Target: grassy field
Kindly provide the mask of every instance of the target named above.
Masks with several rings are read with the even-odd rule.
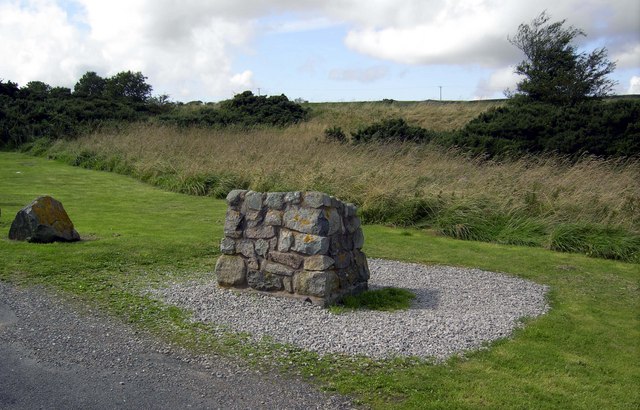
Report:
[[[324,141],[323,132],[328,126],[338,125],[349,131],[385,117],[401,116],[416,124],[439,130],[453,130],[499,102],[477,102],[455,103],[426,102],[422,103],[348,103],[312,104],[312,118],[306,122],[285,128],[226,129],[178,128],[148,124],[131,126],[118,130],[108,129],[76,140],[58,141],[51,146],[35,146],[31,152],[85,167],[119,172],[169,190],[197,195],[224,197],[231,188],[244,187],[259,191],[319,190],[357,204],[365,221],[398,226],[422,226],[452,237],[576,252],[613,259],[640,261],[640,164],[639,160],[605,160],[587,157],[576,163],[557,157],[538,157],[507,161],[486,161],[433,145],[403,144],[344,144]]]
[[[502,408],[623,409],[640,407],[640,343],[640,266],[541,249],[455,240],[414,229],[400,229],[377,225],[365,225],[365,251],[368,256],[432,264],[466,266],[504,272],[550,286],[551,312],[520,329],[511,339],[496,342],[488,349],[438,364],[417,360],[373,361],[365,358],[335,357],[320,358],[311,353],[265,341],[251,345],[244,336],[231,334],[223,338],[212,338],[205,325],[189,323],[188,313],[162,303],[143,293],[146,288],[170,282],[209,277],[218,254],[217,244],[222,235],[225,202],[211,198],[188,196],[161,190],[127,177],[66,166],[60,163],[13,153],[0,153],[0,279],[22,285],[42,284],[63,291],[85,304],[101,308],[127,322],[198,351],[224,354],[246,360],[248,364],[298,374],[325,389],[353,395],[361,403],[376,408]],[[40,245],[7,241],[10,223],[17,210],[41,194],[51,194],[62,202],[84,239],[80,243]]]

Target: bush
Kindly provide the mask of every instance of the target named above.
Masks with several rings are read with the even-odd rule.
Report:
[[[386,119],[372,124],[366,127],[358,129],[355,133],[352,133],[352,139],[355,143],[366,142],[390,142],[395,141],[402,142],[406,141],[421,142],[429,142],[435,135],[433,132],[420,127],[407,124],[405,120],[401,118],[395,119]]]
[[[283,126],[299,122],[307,118],[307,110],[298,104],[289,100],[284,94],[279,96],[254,96],[250,90],[245,92],[235,95],[233,99],[224,101],[220,103],[220,110],[228,112],[237,117],[239,122],[244,125],[267,124],[265,125]]]
[[[331,141],[343,143],[347,141],[347,137],[345,133],[343,131],[341,127],[336,126],[325,129],[324,133],[326,140]]]
[[[298,104],[289,100],[285,95],[275,96],[255,96],[249,90],[239,94],[235,95],[233,99],[222,101],[217,108],[207,106],[200,108],[202,104],[189,103],[184,107],[179,107],[159,117],[161,121],[168,122],[182,127],[195,126],[227,126],[231,125],[250,126],[260,125],[277,126],[284,126],[297,123],[306,119],[308,111]]]
[[[575,158],[585,155],[612,157],[640,155],[640,100],[628,100],[604,101],[592,100],[572,106],[560,106],[543,103],[519,101],[517,99],[505,106],[483,113],[454,135],[449,142],[474,154],[482,154],[492,157],[510,157],[551,152]]]

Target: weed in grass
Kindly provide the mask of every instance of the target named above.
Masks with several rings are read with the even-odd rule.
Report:
[[[384,311],[388,311],[405,310],[409,308],[413,299],[417,296],[412,292],[406,289],[389,287],[375,290],[369,290],[356,295],[350,295],[343,298],[341,304],[332,306],[328,309],[333,313],[338,314],[346,311],[362,309]]]

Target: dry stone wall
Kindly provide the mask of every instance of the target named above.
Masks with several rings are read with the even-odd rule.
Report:
[[[280,295],[305,298],[322,305],[330,304],[349,294],[355,294],[367,289],[369,273],[366,257],[362,251],[364,238],[355,206],[320,192],[273,192],[265,193],[234,189],[227,197],[228,208],[225,221],[224,234],[220,247],[222,254],[217,262],[215,270],[219,286],[270,292]]]

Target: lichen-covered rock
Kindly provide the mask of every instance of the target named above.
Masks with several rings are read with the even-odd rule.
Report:
[[[283,220],[284,227],[295,231],[317,235],[327,235],[329,231],[329,221],[325,218],[322,210],[313,208],[296,208],[292,207],[284,213]]]
[[[291,248],[293,246],[294,240],[293,234],[292,232],[287,230],[281,229],[278,241],[278,248],[277,246],[278,251],[283,252],[288,252]]]
[[[240,205],[247,191],[245,190],[233,190],[227,195],[226,199],[229,206],[234,209]]]
[[[274,237],[276,233],[274,226],[266,226],[262,225],[251,228],[245,229],[244,233],[247,238],[256,239],[268,239]]]
[[[299,294],[320,297],[324,297],[334,292],[339,286],[339,279],[335,273],[331,271],[303,271],[296,274],[294,278],[294,291]]]
[[[233,286],[238,287],[246,284],[246,265],[244,260],[241,256],[220,255],[216,264],[215,271],[217,278],[218,284],[222,286]]]
[[[242,238],[242,229],[241,225],[244,218],[242,214],[238,211],[234,210],[231,208],[227,210],[224,228],[224,233],[226,237],[231,238]]]
[[[264,291],[278,291],[284,289],[283,279],[277,275],[272,274],[267,272],[255,271],[250,271],[247,275],[247,282],[250,287],[257,290]]]
[[[257,239],[255,242],[254,249],[255,247],[255,253],[259,256],[265,258],[269,252],[271,247],[271,245],[268,240],[262,239]]]
[[[286,265],[294,269],[298,269],[301,265],[304,258],[298,254],[286,252],[276,252],[270,252],[270,258],[275,262]]]
[[[266,273],[283,276],[292,276],[295,270],[288,266],[274,262],[269,261],[265,261],[263,265],[262,270]]]
[[[269,210],[266,214],[264,219],[264,223],[265,225],[274,226],[280,226],[282,225],[283,217],[283,213],[282,211],[274,210]]]
[[[331,206],[331,199],[329,195],[319,192],[306,192],[304,195],[304,205],[308,207],[315,208],[327,207]]]
[[[220,245],[220,249],[223,254],[227,254],[230,255],[235,254],[236,249],[235,246],[235,242],[233,239],[225,237],[226,238],[223,238]]]
[[[247,258],[254,258],[255,256],[255,246],[253,241],[249,240],[240,240],[235,244],[236,252],[241,254]]]
[[[36,243],[67,242],[79,241],[80,237],[68,215],[60,202],[49,196],[43,196],[38,198],[18,212],[10,228],[9,235],[9,239],[32,242]]]
[[[258,192],[250,191],[248,191],[245,195],[245,204],[249,210],[256,210],[258,211],[262,209],[262,204],[263,194]]]
[[[305,258],[304,263],[304,269],[310,271],[323,271],[333,267],[335,263],[334,259],[328,256],[324,255],[316,255]]]
[[[330,241],[327,237],[301,233],[293,233],[294,239],[294,243],[292,247],[293,250],[302,254],[309,255],[326,254],[329,248]]]
[[[269,209],[278,211],[283,209],[285,201],[284,196],[285,198],[285,193],[281,192],[270,192],[266,194],[265,204]]]

